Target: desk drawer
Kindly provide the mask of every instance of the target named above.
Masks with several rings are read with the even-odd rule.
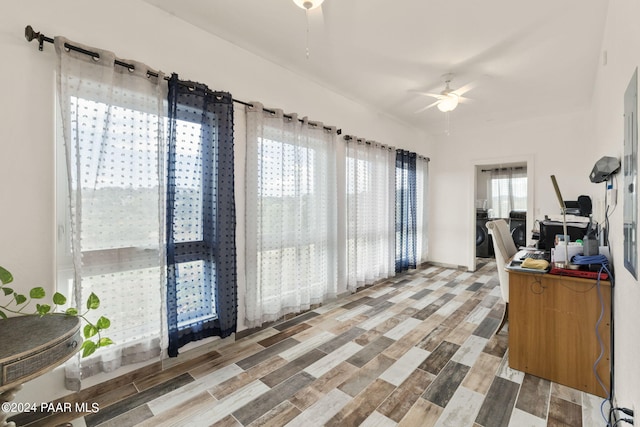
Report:
[[[30,356],[10,362],[0,366],[2,373],[0,386],[19,381],[23,382],[38,376],[44,370],[49,369],[52,365],[56,365],[67,359],[79,349],[82,342],[81,332],[79,328],[73,335],[62,341],[47,348],[45,348]]]

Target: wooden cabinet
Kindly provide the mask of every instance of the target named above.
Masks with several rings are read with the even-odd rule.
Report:
[[[597,280],[545,274],[526,273],[510,270],[509,275],[510,300],[509,305],[509,364],[511,368],[529,373],[597,396],[606,397],[610,387],[611,289],[609,281],[601,281],[598,286]],[[594,371],[597,360],[596,372],[607,391],[600,385]]]

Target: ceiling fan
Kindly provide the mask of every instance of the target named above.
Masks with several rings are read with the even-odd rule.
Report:
[[[450,112],[454,110],[459,103],[466,103],[471,101],[471,99],[464,97],[464,94],[473,88],[473,84],[468,84],[455,90],[451,89],[450,84],[453,79],[454,75],[453,73],[447,73],[442,76],[445,86],[444,90],[437,94],[425,92],[418,92],[419,94],[436,98],[436,101],[416,111],[416,114],[435,106],[442,112]]]

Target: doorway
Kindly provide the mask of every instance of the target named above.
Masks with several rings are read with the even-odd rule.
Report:
[[[534,215],[533,210],[533,159],[529,157],[517,158],[494,159],[475,162],[473,173],[473,197],[471,206],[475,207],[471,215],[473,223],[471,228],[474,232],[470,253],[472,259],[470,264],[475,272],[477,259],[494,257],[493,245],[485,225],[487,221],[500,218],[504,219],[509,223],[516,246],[524,246],[530,238]]]

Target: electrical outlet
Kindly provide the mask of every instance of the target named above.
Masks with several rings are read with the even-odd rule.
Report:
[[[615,423],[619,426],[630,425],[635,423],[635,406],[632,402],[631,405],[622,406],[631,410],[634,415],[629,415],[621,410],[616,410],[614,413],[614,419]],[[629,420],[632,422],[628,423],[620,420]]]

